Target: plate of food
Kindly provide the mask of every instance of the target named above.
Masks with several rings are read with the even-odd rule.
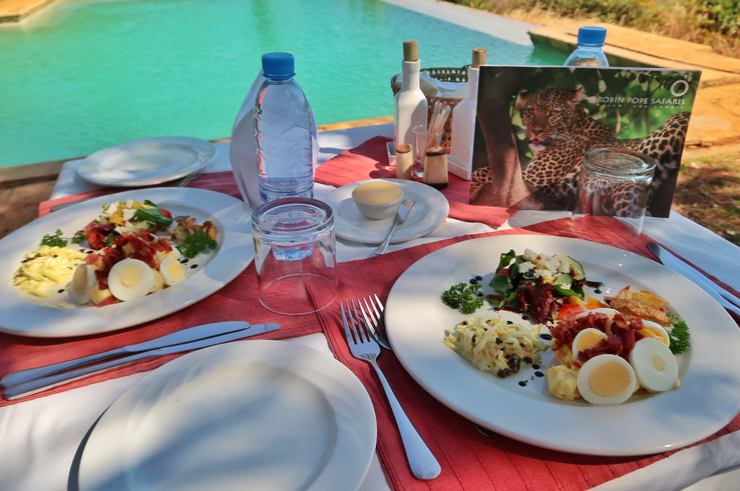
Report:
[[[246,268],[254,256],[251,234],[251,209],[244,202],[222,193],[191,188],[156,188],[130,191],[94,198],[38,219],[0,240],[0,292],[0,332],[36,337],[58,337],[79,336],[111,331],[143,323],[180,310],[212,294],[227,284]]]
[[[448,246],[421,259],[401,275],[392,288],[386,304],[386,322],[389,338],[399,360],[420,385],[437,399],[466,418],[497,433],[537,446],[574,453],[617,456],[654,454],[686,446],[711,435],[731,421],[740,412],[740,373],[733,362],[740,349],[740,330],[728,313],[700,288],[660,264],[624,250],[581,240],[546,236],[512,235],[475,239]]]
[[[351,371],[332,357],[305,346],[284,341],[251,340],[212,347],[187,354],[151,372],[130,388],[110,406],[96,424],[85,444],[80,463],[79,490],[131,491],[159,489],[202,490],[268,489],[273,490],[354,490],[360,487],[372,461],[376,440],[375,413],[367,391]]]
[[[78,172],[82,178],[94,184],[124,187],[152,185],[175,180],[198,171],[209,164],[215,158],[217,151],[213,143],[198,138],[175,136],[167,136],[141,139],[121,143],[98,151],[85,158],[78,167]]]

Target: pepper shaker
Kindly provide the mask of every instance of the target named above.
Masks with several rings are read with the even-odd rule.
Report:
[[[444,189],[448,184],[448,174],[447,153],[445,148],[440,146],[435,146],[428,149],[426,153],[425,167],[424,169],[423,182],[437,189]]]

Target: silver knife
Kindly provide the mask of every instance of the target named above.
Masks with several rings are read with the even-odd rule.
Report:
[[[384,240],[377,249],[374,254],[379,255],[385,254],[397,225],[398,225],[404,222],[410,210],[414,204],[414,199],[407,199],[402,202],[397,211],[393,225],[388,234]]]
[[[145,342],[59,363],[40,367],[12,372],[4,376],[0,381],[0,388],[5,388],[35,379],[48,376],[53,374],[116,357],[194,341],[250,328],[250,323],[238,321],[231,321],[202,325],[186,329]]]
[[[117,366],[152,357],[199,349],[248,337],[280,329],[280,324],[268,323],[248,327],[242,330],[178,345],[165,347],[131,355],[90,366],[33,380],[12,386],[4,391],[2,397],[8,400],[12,400],[27,396],[53,388]]]
[[[697,271],[657,244],[649,242],[648,247],[659,259],[664,265],[691,281],[701,288],[725,308],[740,316],[740,309],[731,303],[721,295],[717,286],[707,278]],[[724,291],[729,295],[729,292]]]

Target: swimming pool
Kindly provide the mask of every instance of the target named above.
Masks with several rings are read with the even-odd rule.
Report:
[[[210,139],[230,137],[232,123],[260,66],[261,54],[272,51],[287,51],[295,54],[297,78],[312,106],[319,125],[394,114],[390,77],[401,70],[402,40],[418,39],[423,67],[461,66],[469,62],[472,47],[487,48],[491,64],[563,64],[565,56],[514,43],[377,0],[69,0],[55,4],[19,26],[0,27],[0,167],[82,156],[127,140],[152,136],[179,135]]]

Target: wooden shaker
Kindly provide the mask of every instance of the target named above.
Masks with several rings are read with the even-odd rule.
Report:
[[[413,176],[413,161],[412,144],[402,144],[397,146],[396,151],[396,179],[402,179],[411,180]]]
[[[427,149],[424,167],[423,182],[439,190],[448,186],[448,174],[447,153],[445,148],[440,146],[435,146]]]

